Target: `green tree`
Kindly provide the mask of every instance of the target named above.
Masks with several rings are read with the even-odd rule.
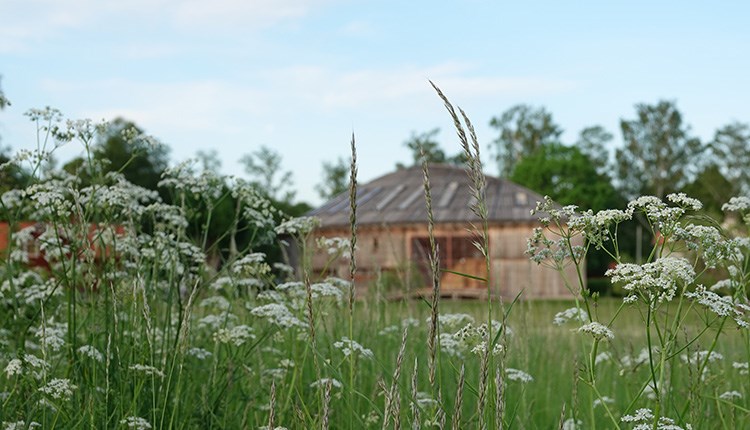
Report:
[[[609,152],[605,146],[612,141],[613,135],[601,126],[597,125],[595,126],[587,127],[582,130],[576,143],[576,147],[585,155],[589,158],[596,168],[598,173],[602,174],[610,171],[609,160]]]
[[[613,185],[610,177],[597,171],[595,163],[576,146],[566,146],[559,143],[550,143],[541,146],[531,154],[523,158],[516,166],[510,179],[514,182],[551,197],[556,202],[563,205],[576,205],[583,210],[590,209],[596,211],[625,206]],[[603,250],[591,249],[587,257],[587,273],[589,277],[602,278],[612,260]],[[607,291],[602,289],[602,293]]]
[[[410,151],[412,158],[412,162],[411,166],[417,166],[421,165],[423,154],[428,163],[445,163],[457,165],[463,164],[466,160],[465,156],[462,151],[452,156],[447,156],[445,152],[435,138],[441,129],[435,128],[427,132],[419,133],[412,132],[411,137],[403,143]],[[396,167],[400,169],[408,167],[402,163],[397,163]]]
[[[500,116],[491,119],[490,126],[497,129],[500,134],[494,142],[496,152],[495,156],[499,169],[500,177],[508,177],[512,174],[515,167],[523,158],[531,154],[543,145],[557,142],[563,130],[553,121],[552,115],[543,108],[535,108],[524,104],[511,107]]]
[[[703,210],[716,219],[721,219],[723,214],[722,205],[739,192],[737,184],[727,179],[724,175],[720,166],[715,163],[711,163],[700,172],[693,181],[687,184],[681,191],[692,197],[699,199],[703,204]]]
[[[412,132],[411,137],[403,144],[411,151],[412,159],[412,166],[421,165],[423,154],[428,163],[442,163],[446,162],[446,153],[440,148],[440,144],[435,139],[440,130],[439,128],[435,128],[427,132],[419,133]]]
[[[625,145],[616,151],[618,177],[624,194],[631,198],[640,195],[653,195],[662,198],[667,194],[683,187],[692,177],[691,167],[695,166],[696,156],[701,152],[701,144],[699,140],[689,135],[689,129],[683,122],[682,116],[673,101],[661,101],[654,105],[636,104],[636,118],[632,120],[621,120],[621,128]]]
[[[550,143],[539,147],[531,154],[523,158],[516,166],[510,178],[513,182],[527,187],[543,195],[548,195],[556,202],[563,205],[574,204],[583,209],[591,209],[595,211],[621,206],[621,200],[609,177],[596,171],[595,164],[576,146],[566,146],[560,143]]]
[[[131,183],[152,190],[159,190],[162,197],[167,198],[166,193],[158,187],[163,172],[168,167],[169,157],[169,148],[159,143],[145,133],[133,123],[122,118],[116,118],[105,127],[102,133],[97,136],[96,141],[92,148],[91,155],[97,169],[101,169],[100,173],[119,172]],[[81,158],[75,158],[62,167],[70,173],[78,175],[85,182],[92,180],[89,162]]]
[[[750,125],[738,122],[734,122],[717,130],[713,139],[708,145],[721,171],[728,181],[734,184],[734,191],[739,192],[750,193]]]
[[[0,84],[0,110],[4,110],[7,106],[10,106],[11,104],[9,100],[5,95],[2,89],[2,87]],[[0,82],[1,84],[2,77],[0,74]]]
[[[339,157],[336,162],[323,162],[323,181],[315,187],[318,193],[322,199],[327,200],[347,190],[349,185],[349,181],[350,165],[343,158]]]
[[[251,181],[264,193],[270,198],[275,201],[289,203],[294,199],[295,191],[290,189],[292,182],[292,171],[282,171],[282,158],[279,153],[266,146],[261,146],[258,150],[241,158],[240,162],[244,164],[245,172],[251,177]]]
[[[217,172],[221,169],[222,163],[219,157],[217,150],[213,149],[205,151],[201,150],[197,151],[196,156],[199,163],[203,169],[208,171]]]

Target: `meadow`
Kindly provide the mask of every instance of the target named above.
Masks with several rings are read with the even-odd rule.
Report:
[[[529,241],[529,255],[534,261],[560,269],[571,264],[581,268],[589,247],[604,247],[618,264],[607,276],[625,292],[625,298],[601,298],[587,293],[582,278],[567,281],[576,298],[568,302],[546,302],[494,297],[484,301],[440,301],[438,293],[427,299],[387,301],[377,290],[336,278],[318,278],[303,264],[295,270],[256,251],[266,237],[297,241],[303,256],[322,251],[307,239],[316,222],[308,218],[282,219],[250,183],[181,165],[166,172],[163,182],[174,194],[176,204],[165,204],[157,193],[132,185],[116,174],[97,175],[97,166],[89,165],[92,181],[81,185],[79,178],[42,168],[57,139],[90,142],[97,130],[89,121],[69,122],[65,131],[50,128],[42,111],[40,149],[20,155],[11,163],[28,163],[33,180],[26,188],[3,193],[2,209],[11,227],[0,292],[0,420],[3,429],[62,428],[198,429],[367,428],[661,429],[750,428],[748,358],[750,354],[748,286],[750,198],[734,198],[725,209],[740,216],[736,232],[708,222],[696,224],[689,214],[700,209],[698,202],[683,195],[634,199],[626,209],[593,213],[540,201],[543,225]],[[229,194],[240,203],[236,212],[253,239],[248,247],[234,251],[218,268],[206,263],[211,250],[206,239],[187,234],[195,213],[189,205],[201,201],[210,221],[211,209]],[[661,236],[644,264],[627,263],[618,252],[617,227],[640,213]],[[479,220],[485,214],[479,149],[469,119],[445,100],[462,142]],[[352,198],[352,236],[339,241],[340,249],[330,258],[349,258],[352,276],[356,271],[356,226],[356,198]],[[474,226],[477,247],[487,253],[486,228]],[[351,196],[356,196],[356,147],[352,140]],[[425,164],[425,206],[431,215],[429,173]],[[707,272],[726,277],[713,285],[701,285]],[[439,280],[438,249],[433,245],[433,279]],[[584,247],[573,246],[572,237],[585,236]],[[30,264],[42,254],[48,268]],[[484,280],[491,289],[493,281],[482,274],[468,274]],[[19,228],[24,219],[40,223]]]

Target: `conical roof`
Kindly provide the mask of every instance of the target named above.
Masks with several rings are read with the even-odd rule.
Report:
[[[424,195],[423,174],[421,165],[408,168],[400,169],[358,186],[357,195],[357,225],[427,223],[427,213]],[[431,164],[429,167],[433,212],[435,223],[454,222],[476,222],[478,219],[471,210],[472,200],[468,175],[463,168],[444,164]],[[487,176],[486,192],[489,222],[523,222],[536,221],[539,217],[531,215],[531,211],[543,197],[533,191],[504,179]],[[340,194],[307,215],[319,217],[323,227],[336,227],[349,225],[349,191]]]

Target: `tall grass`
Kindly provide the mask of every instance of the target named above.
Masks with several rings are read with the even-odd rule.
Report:
[[[2,194],[2,211],[13,228],[0,286],[0,422],[3,429],[58,428],[219,429],[256,428],[565,428],[742,428],[750,426],[750,394],[747,284],[750,277],[746,226],[750,221],[750,198],[734,198],[725,209],[739,213],[746,225],[731,233],[713,225],[699,225],[688,215],[698,204],[685,196],[673,196],[669,202],[646,197],[631,203],[629,211],[582,212],[547,201],[538,206],[544,224],[528,242],[532,260],[560,270],[573,263],[580,271],[589,246],[605,248],[619,264],[609,277],[628,294],[625,300],[603,299],[588,294],[582,278],[566,281],[575,299],[567,302],[501,301],[495,293],[503,288],[491,279],[485,188],[478,142],[467,115],[435,87],[449,112],[468,160],[467,169],[478,223],[470,227],[487,262],[486,273],[464,275],[484,280],[489,293],[486,302],[440,302],[439,250],[431,234],[432,300],[423,303],[385,302],[376,292],[356,283],[357,255],[357,163],[354,137],[351,142],[351,236],[337,241],[330,258],[350,258],[349,279],[319,278],[310,270],[311,255],[324,252],[312,238],[317,222],[310,218],[278,219],[267,201],[249,184],[180,166],[167,172],[163,182],[178,204],[166,205],[157,194],[132,185],[116,174],[104,175],[91,156],[85,167],[92,177],[91,185],[80,185],[76,178],[44,168],[51,152],[63,141],[77,140],[88,148],[98,129],[87,121],[63,125],[55,111],[36,111],[31,118],[40,124],[38,152],[19,155],[12,163],[28,163],[32,178],[27,187]],[[206,265],[207,237],[190,235],[187,226],[196,221],[188,202],[202,200],[209,212],[230,195],[238,200],[232,237],[242,225],[252,226],[250,246],[240,250],[233,239],[228,259],[217,269]],[[616,247],[616,228],[641,210],[659,235],[647,263],[627,265]],[[298,245],[301,265],[292,277],[288,267],[273,265],[257,250],[262,241],[274,234]],[[433,224],[429,165],[422,165],[429,230]],[[699,285],[707,272],[727,278],[710,289]],[[37,244],[50,267],[31,267]],[[19,228],[21,220],[39,221],[38,230]],[[582,248],[573,245],[578,234],[585,237]]]

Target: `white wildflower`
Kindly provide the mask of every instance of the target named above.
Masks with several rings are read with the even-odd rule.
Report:
[[[326,250],[327,254],[336,256],[340,255],[348,259],[351,247],[350,240],[346,238],[336,237],[326,238],[328,237],[320,237],[315,240],[318,248]]]
[[[576,420],[573,418],[569,418],[564,421],[562,425],[561,430],[576,430],[583,429],[583,422],[580,420]]]
[[[5,372],[7,377],[10,378],[14,376],[21,375],[23,372],[22,360],[18,359],[11,359],[5,368],[4,372]]]
[[[737,370],[739,370],[740,375],[746,375],[750,373],[750,367],[748,363],[749,362],[732,362],[732,367]]]
[[[284,304],[278,303],[272,303],[260,306],[259,306],[252,309],[250,313],[257,317],[264,318],[270,322],[283,328],[302,327],[306,327],[306,324],[294,316]]]
[[[450,328],[453,327],[458,327],[465,324],[474,322],[474,318],[470,315],[463,313],[454,313],[452,314],[449,313],[445,314],[438,314],[438,324],[442,327]],[[430,318],[424,320],[428,323],[432,322]]]
[[[349,356],[355,353],[359,353],[363,357],[369,359],[375,358],[372,350],[366,348],[357,342],[346,337],[342,337],[342,340],[334,343],[334,346],[343,352],[345,356]]]
[[[262,376],[273,379],[282,379],[288,373],[287,369],[281,368],[269,368],[271,369],[266,369],[262,371]]]
[[[598,322],[591,322],[582,326],[577,330],[580,332],[587,333],[591,334],[594,338],[598,340],[607,339],[613,339],[614,335],[613,331],[606,326]]]
[[[66,343],[65,339],[67,332],[67,323],[55,323],[51,321],[44,324],[35,331],[35,336],[40,339],[42,346],[53,351],[59,351]]]
[[[579,308],[569,308],[565,310],[557,313],[556,313],[553,320],[553,325],[562,325],[572,320],[573,321],[584,322],[588,320],[588,314],[583,309]]]
[[[668,200],[680,206],[691,210],[696,211],[700,210],[703,206],[702,202],[697,199],[689,197],[684,193],[673,193],[666,196]]]
[[[653,414],[651,410],[647,408],[643,408],[636,410],[635,414],[631,415],[626,415],[621,418],[621,422],[647,422],[653,419]]]
[[[229,309],[231,305],[227,299],[221,296],[212,296],[201,301],[199,307],[214,307],[220,310],[225,311]]]
[[[137,430],[148,430],[152,428],[152,426],[149,421],[143,418],[135,416],[128,416],[120,421],[120,424],[127,426],[127,428]]]
[[[58,400],[69,400],[72,396],[74,390],[78,388],[76,385],[72,384],[69,379],[60,379],[56,378],[51,380],[44,386],[38,390]]]
[[[528,383],[534,381],[533,377],[529,374],[525,372],[518,369],[512,368],[506,368],[506,378],[511,381],[516,381],[524,383]]]
[[[226,312],[221,314],[209,314],[205,316],[198,320],[197,324],[198,328],[207,328],[214,331],[220,328],[228,325],[232,325],[240,319],[237,316],[231,313]]]
[[[593,407],[595,407],[606,404],[613,404],[615,400],[610,397],[606,396],[602,396],[601,398],[598,398],[593,401]]]
[[[342,384],[339,380],[331,378],[322,378],[318,380],[317,380],[310,384],[310,387],[314,388],[319,387],[323,387],[327,385],[330,381],[332,387],[337,388],[342,388]]]
[[[730,391],[727,391],[719,395],[720,400],[721,399],[726,400],[743,399],[743,394],[738,391],[734,390]]]
[[[214,333],[214,341],[221,343],[227,344],[231,343],[235,346],[240,346],[249,340],[255,339],[256,337],[252,332],[252,328],[246,325],[239,325],[229,329],[223,328]]]
[[[103,354],[94,347],[90,345],[85,345],[78,348],[78,353],[99,362],[102,362],[104,358]]]
[[[437,401],[431,397],[430,393],[423,392],[419,391],[421,392],[417,392],[416,401],[419,407],[424,408],[433,406],[437,405]]]
[[[162,371],[152,366],[148,365],[138,364],[129,366],[129,369],[143,374],[149,376],[157,376],[162,378],[166,375]]]
[[[199,360],[204,360],[209,357],[213,355],[212,354],[211,352],[204,349],[202,348],[194,347],[187,350],[186,354],[194,357],[198,359]]]
[[[658,259],[652,263],[641,265],[628,263],[620,264],[616,267],[607,271],[605,275],[611,277],[612,283],[622,283],[625,291],[642,294],[648,297],[655,297],[659,302],[672,300],[679,286],[683,286],[692,283],[695,277],[695,271],[688,261],[683,258],[666,257]]]
[[[722,206],[722,210],[728,212],[742,212],[750,210],[750,197],[742,196],[730,198],[730,201]]]
[[[279,224],[275,229],[276,233],[280,235],[283,234],[287,234],[299,237],[303,237],[311,232],[312,230],[320,225],[320,219],[313,217],[299,217],[297,218],[292,218]]]
[[[595,364],[597,365],[604,362],[609,361],[612,359],[611,354],[607,352],[600,352],[595,358]]]

